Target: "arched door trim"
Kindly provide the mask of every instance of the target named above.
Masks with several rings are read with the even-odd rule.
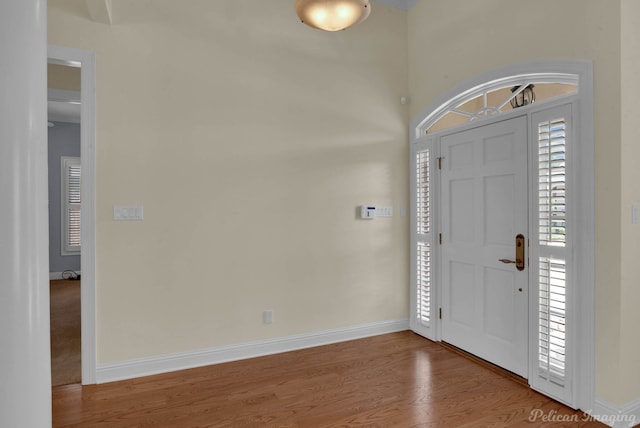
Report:
[[[415,183],[416,179],[416,147],[430,144],[434,137],[425,132],[444,112],[490,88],[543,79],[551,79],[557,82],[564,78],[566,82],[575,82],[579,88],[576,97],[574,117],[576,149],[572,179],[575,184],[574,217],[575,230],[580,230],[575,242],[576,253],[574,258],[576,276],[574,280],[580,284],[580,293],[573,302],[575,308],[574,321],[577,327],[573,351],[578,355],[573,375],[575,380],[573,406],[586,410],[593,408],[595,397],[595,228],[594,174],[593,85],[593,67],[591,61],[571,60],[550,60],[513,64],[480,74],[450,89],[432,103],[412,121],[410,129],[411,147],[412,227],[412,261],[412,327],[415,323],[414,318],[417,304],[416,285],[416,274],[417,256],[421,255],[416,250],[416,220],[420,213],[415,213],[416,205]],[[437,315],[432,307],[431,318],[433,324],[437,325]],[[437,272],[433,272],[429,280],[437,277]],[[487,116],[486,123],[496,119]],[[431,197],[437,197],[436,193],[431,192]],[[431,338],[439,339],[435,333]]]

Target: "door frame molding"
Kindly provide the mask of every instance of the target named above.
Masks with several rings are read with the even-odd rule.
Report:
[[[574,244],[575,282],[580,284],[580,294],[576,295],[573,319],[576,323],[574,352],[581,357],[575,359],[575,370],[573,374],[574,406],[586,410],[592,409],[595,401],[595,231],[594,126],[593,65],[591,61],[577,60],[543,60],[509,65],[480,74],[450,89],[432,103],[410,123],[410,162],[415,162],[414,156],[417,148],[432,146],[432,158],[439,156],[436,134],[425,135],[422,131],[430,126],[430,120],[437,121],[437,112],[457,97],[498,80],[538,74],[561,75],[572,74],[578,76],[578,92],[575,96],[574,128],[575,140],[580,142],[576,149],[574,169],[571,175],[575,184],[574,230],[586,231],[577,235]],[[415,248],[416,244],[412,225],[411,234],[411,326],[415,331],[416,315]],[[434,340],[440,340],[440,323],[436,316],[432,316],[432,323],[426,336]],[[463,125],[456,130],[504,119],[511,113],[492,116],[469,125]],[[412,206],[415,206],[415,175],[411,167],[410,178]],[[432,286],[432,302],[441,300],[437,288]],[[440,184],[432,173],[431,189],[438,189]],[[432,273],[432,284],[439,284],[438,271]],[[432,212],[433,224],[439,223],[439,213]],[[526,106],[521,113],[534,111]],[[549,104],[541,103],[547,105],[556,104],[550,100]],[[432,303],[432,314],[436,308]],[[437,135],[453,130],[449,129]],[[432,194],[436,199],[440,195]],[[437,260],[432,266],[438,266]]]
[[[48,63],[81,68],[81,88],[80,92],[81,104],[81,159],[82,171],[81,194],[82,205],[81,218],[81,267],[82,275],[81,298],[81,344],[82,384],[92,384],[96,383],[97,354],[96,349],[96,194],[96,145],[95,52],[59,46],[48,45]]]

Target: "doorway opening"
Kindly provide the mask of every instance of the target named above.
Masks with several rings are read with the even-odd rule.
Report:
[[[79,381],[83,384],[96,383],[95,314],[96,260],[95,239],[95,57],[93,52],[50,45],[48,51],[49,74],[52,78],[50,86],[60,86],[49,91],[50,107],[50,135],[55,135],[54,147],[50,144],[51,155],[57,158],[59,176],[49,177],[50,189],[60,185],[60,202],[58,219],[50,219],[50,225],[54,227],[56,236],[54,254],[59,254],[59,258],[50,257],[50,270],[53,280],[61,279],[65,283],[51,284],[61,286],[58,300],[49,302],[60,306],[58,314],[63,325],[72,330],[69,335],[59,332],[64,340],[77,340],[77,330],[80,329],[80,380],[77,371],[77,361],[66,361],[68,367],[62,367],[60,380],[55,377],[61,373],[52,373],[53,383],[73,383]],[[73,355],[73,347],[79,344],[67,343],[61,346]],[[66,145],[65,153],[58,153],[57,147]],[[77,324],[77,314],[71,313],[79,310],[80,327]],[[61,355],[62,360],[79,357]]]
[[[594,297],[593,138],[593,84],[591,63],[579,61],[558,61],[518,64],[485,73],[452,89],[417,118],[411,129],[411,329],[432,340],[449,342],[528,378],[529,386],[574,408],[590,409],[595,395]],[[545,93],[532,104],[532,94],[527,94],[528,103],[522,103],[524,91],[536,87]],[[518,260],[518,241],[526,252],[523,260]]]
[[[49,238],[50,306],[50,325],[52,386],[81,383],[81,227],[81,138],[80,134],[81,124],[80,68],[48,63],[48,148]]]

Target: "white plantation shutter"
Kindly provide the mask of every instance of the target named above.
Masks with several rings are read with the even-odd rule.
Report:
[[[81,244],[80,226],[81,214],[81,171],[80,158],[76,157],[62,157],[61,165],[62,179],[62,254],[76,254],[80,252]]]
[[[567,211],[567,199],[571,191],[568,187],[568,151],[571,110],[571,105],[565,105],[534,114],[534,122],[537,147],[537,169],[538,173],[537,194],[537,220],[533,222],[537,230],[532,231],[531,237],[534,250],[531,261],[538,269],[532,269],[537,305],[537,360],[533,368],[532,386],[567,403],[571,403],[573,399],[571,376],[572,365],[569,350],[571,326],[567,311],[567,304],[570,287],[570,239]]]
[[[563,118],[543,122],[538,125],[539,193],[539,232],[541,245],[566,246],[566,206],[565,202],[566,182],[566,125]]]
[[[422,324],[428,327],[430,326],[431,318],[431,255],[429,243],[421,242],[417,242],[417,259],[416,263],[417,269],[416,275],[417,279],[417,321]]]
[[[418,234],[426,235],[430,233],[431,222],[430,209],[430,185],[429,181],[430,175],[430,167],[429,163],[430,159],[430,151],[429,149],[416,153],[416,168],[417,172],[416,189],[416,200],[417,204],[416,209],[416,229]]]
[[[431,180],[431,149],[424,147],[415,152],[413,165],[412,165],[414,180],[412,184],[413,196],[413,220],[412,231],[414,246],[413,250],[414,258],[413,262],[414,270],[412,277],[414,294],[415,309],[415,315],[412,321],[416,331],[420,333],[420,329],[430,328],[433,314],[433,303],[432,272],[431,268],[432,260],[432,254],[431,247],[432,243]]]
[[[539,365],[539,375],[544,379],[560,386],[565,386],[566,356],[566,334],[565,330],[566,322],[566,264],[564,260],[548,258],[539,258],[539,345],[538,349]]]

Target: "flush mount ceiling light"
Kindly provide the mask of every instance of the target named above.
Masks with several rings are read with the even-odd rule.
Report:
[[[311,27],[327,31],[337,31],[345,29],[363,21],[368,17],[371,11],[370,0],[295,0],[295,7],[296,13],[303,23]]]

